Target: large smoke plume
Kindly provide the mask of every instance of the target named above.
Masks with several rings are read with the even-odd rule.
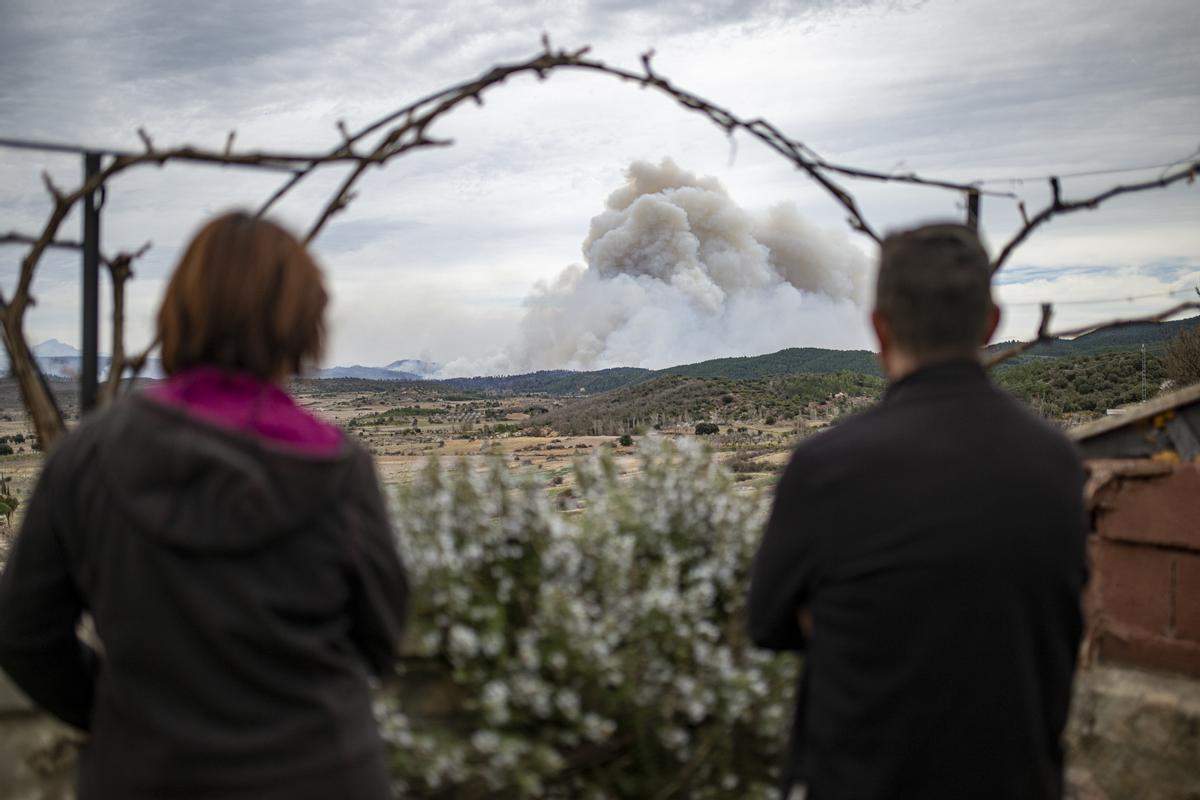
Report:
[[[826,231],[803,219],[793,206],[784,203],[756,216],[739,207],[715,178],[692,175],[667,159],[656,165],[639,161],[628,167],[625,185],[609,195],[604,212],[594,218],[582,249],[587,266],[571,265],[550,282],[537,284],[529,297],[516,339],[508,351],[481,363],[454,362],[442,374],[512,373],[551,368],[592,369],[616,366],[660,367],[724,356],[761,354],[793,346],[862,346],[863,314],[867,260],[843,231]]]

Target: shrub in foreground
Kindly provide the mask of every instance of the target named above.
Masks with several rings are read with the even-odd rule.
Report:
[[[639,472],[621,479],[606,452],[579,459],[573,471],[582,509],[566,515],[553,511],[540,484],[512,474],[499,459],[485,471],[433,462],[397,498],[396,523],[414,587],[413,627],[397,695],[379,706],[382,728],[392,750],[394,777],[407,796],[637,798],[652,797],[737,798],[772,797],[790,708],[796,660],[754,650],[742,628],[748,569],[763,521],[763,500],[734,493],[734,479],[696,441],[651,439],[641,443]]]

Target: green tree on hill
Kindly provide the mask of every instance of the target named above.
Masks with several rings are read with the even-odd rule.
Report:
[[[1200,327],[1194,327],[1182,332],[1169,341],[1164,358],[1167,375],[1177,386],[1189,385],[1200,381]]]

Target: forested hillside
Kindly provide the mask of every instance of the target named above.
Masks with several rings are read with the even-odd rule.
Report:
[[[750,421],[771,424],[777,421],[821,413],[819,406],[840,403],[848,409],[854,398],[879,398],[886,383],[879,377],[850,372],[791,375],[752,379],[740,379],[667,375],[593,397],[563,403],[530,420],[530,424],[548,427],[563,434],[578,435],[616,435],[703,421],[725,422]]]
[[[846,351],[812,348],[790,348],[778,352],[759,356],[724,358],[654,370],[635,368],[615,368],[593,371],[550,370],[516,375],[457,378],[436,381],[440,385],[468,391],[507,395],[538,394],[565,396],[600,393],[666,376],[701,378],[753,379],[776,375],[812,373],[857,372],[876,376],[880,374],[875,354],[866,350]]]
[[[535,416],[529,423],[572,435],[616,435],[701,421],[770,423],[800,417],[837,416],[839,401],[843,411],[879,398],[887,383],[880,377],[857,372],[846,371],[831,373],[808,373],[745,379],[678,375],[661,376],[594,396],[560,403],[543,415]],[[1107,409],[1138,401],[1157,394],[1166,376],[1161,355],[1147,352],[1144,385],[1141,353],[1128,351],[1058,358],[1041,358],[993,369],[993,380],[1048,418],[1081,417],[1103,413]]]
[[[1142,360],[1141,352],[1113,352],[1103,354],[1049,359],[1035,359],[994,370],[993,377],[996,383],[1028,403],[1043,416],[1054,418],[1078,412],[1103,412],[1107,409],[1143,400],[1143,388],[1147,398],[1157,394],[1166,374],[1161,355],[1157,352],[1147,354],[1145,360],[1146,371],[1143,385]]]
[[[865,350],[833,350],[817,348],[789,348],[774,353],[757,356],[723,358],[655,370],[635,368],[614,368],[595,371],[550,370],[518,375],[448,379],[436,383],[466,391],[506,395],[539,394],[570,396],[599,393],[667,376],[699,378],[756,379],[770,376],[853,372],[874,376],[881,375],[876,353]],[[1039,345],[1001,369],[1053,359],[1089,356],[1119,352],[1139,353],[1144,343],[1150,353],[1161,353],[1168,340],[1183,331],[1200,325],[1200,316],[1188,319],[1162,323],[1132,324],[1084,335],[1072,340],[1057,340]],[[991,351],[1003,350],[1014,342],[1004,342],[990,346]],[[1068,364],[1063,369],[1074,370],[1075,366]]]
[[[874,352],[792,348],[761,356],[717,359],[654,371],[637,368],[616,368],[594,371],[549,370],[519,375],[384,383],[349,379],[305,382],[309,387],[326,386],[342,392],[359,391],[394,396],[398,405],[428,397],[446,400],[540,395],[561,400],[536,404],[547,409],[526,423],[572,435],[618,435],[697,422],[759,424],[802,418],[827,420],[879,398],[885,385]],[[993,380],[1049,419],[1075,421],[1158,394],[1167,376],[1163,358],[1169,338],[1200,325],[1200,317],[1175,322],[1129,325],[1068,340],[1047,343],[992,370]],[[1146,346],[1144,375],[1142,345]]]
[[[876,376],[880,375],[876,353],[864,350],[843,351],[814,348],[789,348],[771,354],[749,357],[722,358],[659,370],[656,375],[680,375],[692,377],[759,378],[776,375],[814,373],[857,372]]]
[[[622,367],[593,371],[549,370],[517,375],[457,378],[435,381],[438,385],[466,391],[506,395],[543,394],[562,396],[603,392],[643,380],[651,376],[653,371],[639,368]]]

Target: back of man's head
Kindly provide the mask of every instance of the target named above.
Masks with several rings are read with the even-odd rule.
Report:
[[[992,319],[991,274],[989,259],[976,233],[966,226],[948,223],[927,225],[887,236],[882,244],[876,288],[876,312],[884,318],[893,338],[893,344],[917,362],[924,363],[974,355],[988,334]]]

